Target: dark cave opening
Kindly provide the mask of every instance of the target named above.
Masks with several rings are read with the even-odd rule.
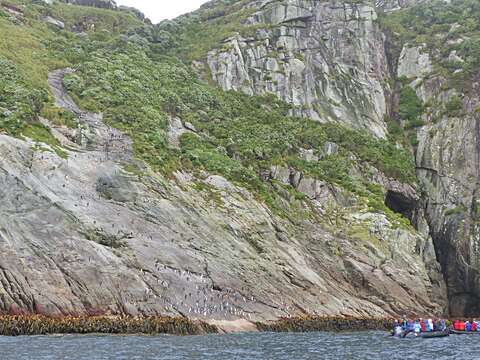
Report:
[[[388,208],[397,213],[401,214],[410,220],[412,220],[414,210],[416,206],[416,201],[412,200],[413,199],[407,197],[403,194],[395,191],[388,190],[385,199],[385,204]]]
[[[470,237],[462,233],[465,229],[465,212],[455,213],[445,217],[442,223],[435,226],[431,213],[426,210],[426,219],[430,228],[430,236],[432,237],[435,249],[436,257],[440,265],[447,291],[448,306],[447,311],[448,316],[455,318],[474,317],[479,317],[480,313],[480,273],[472,264],[470,242]]]

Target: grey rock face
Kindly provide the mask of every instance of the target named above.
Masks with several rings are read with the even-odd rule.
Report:
[[[96,187],[96,190],[100,195],[108,200],[113,200],[119,202],[134,202],[137,197],[137,190],[135,185],[128,176],[122,174],[114,173],[106,173],[98,176]]]
[[[418,175],[429,195],[426,212],[440,256],[439,258],[446,273],[446,279],[449,289],[452,313],[458,315],[466,313],[475,313],[479,310],[480,284],[478,280],[479,262],[479,257],[478,247],[480,235],[476,220],[478,216],[476,212],[477,202],[479,158],[478,140],[479,118],[468,116],[462,118],[444,118],[437,124],[429,125],[419,133],[420,144],[417,154]]]
[[[478,249],[480,234],[477,222],[478,217],[477,210],[479,174],[479,138],[480,120],[475,110],[480,103],[477,90],[464,97],[461,116],[450,115],[442,112],[444,105],[456,91],[445,88],[446,80],[437,75],[429,75],[431,70],[429,54],[424,52],[420,57],[402,56],[399,65],[399,75],[407,73],[412,79],[411,85],[425,102],[430,101],[434,111],[423,117],[427,124],[418,130],[419,145],[416,151],[417,173],[421,186],[426,194],[425,205],[425,216],[433,236],[448,288],[450,303],[450,310],[453,315],[476,314],[480,309],[479,253]],[[402,54],[411,54],[419,50],[403,49]],[[475,89],[479,86],[474,82]]]
[[[177,147],[179,147],[180,143],[180,137],[184,132],[185,134],[186,130],[182,123],[181,119],[177,118],[172,118],[169,122],[168,137],[170,146]]]
[[[398,77],[408,77],[406,78],[416,77],[429,74],[432,70],[432,66],[428,52],[424,46],[419,46],[411,47],[406,46],[402,50],[399,61],[398,70]]]
[[[432,248],[431,240],[414,231],[395,227],[382,215],[369,213],[340,203],[341,194],[326,185],[301,176],[293,176],[288,169],[276,169],[278,178],[293,183],[313,200],[312,218],[304,217],[295,224],[274,214],[252,194],[217,175],[198,177],[185,173],[176,173],[176,179],[168,180],[151,172],[142,164],[131,158],[131,140],[102,122],[100,115],[82,112],[65,92],[61,81],[66,69],[51,73],[50,81],[58,106],[72,110],[81,124],[93,136],[90,145],[71,143],[63,130],[52,128],[55,135],[70,148],[67,159],[60,158],[53,152],[38,150],[33,143],[0,134],[0,236],[0,310],[17,313],[22,311],[49,314],[83,314],[184,315],[192,318],[266,320],[305,313],[328,315],[385,316],[407,312],[424,314],[441,313],[444,307],[444,287]]]
[[[44,21],[57,27],[61,29],[63,29],[65,28],[65,24],[63,22],[53,18],[49,16],[48,16],[44,18]]]
[[[235,89],[250,94],[264,94],[271,93],[296,106],[293,114],[310,117],[322,122],[335,121],[356,128],[364,129],[379,137],[385,137],[386,129],[383,117],[387,110],[387,97],[390,90],[384,79],[388,77],[388,66],[384,46],[384,36],[376,24],[377,15],[373,4],[342,1],[285,0],[281,1],[267,1],[248,20],[246,25],[258,28],[254,36],[244,37],[237,35],[225,40],[223,48],[210,51],[208,55],[208,63],[214,80],[225,90]]]

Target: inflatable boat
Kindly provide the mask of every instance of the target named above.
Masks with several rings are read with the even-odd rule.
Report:
[[[464,335],[479,334],[480,336],[480,332],[476,331],[464,331],[451,329],[450,332],[451,334]]]

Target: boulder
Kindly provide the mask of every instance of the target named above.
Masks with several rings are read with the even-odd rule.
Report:
[[[53,18],[49,16],[45,16],[43,20],[48,23],[57,27],[61,29],[63,29],[65,28],[65,24],[61,21]]]

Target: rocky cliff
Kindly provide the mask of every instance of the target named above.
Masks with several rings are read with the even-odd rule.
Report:
[[[280,98],[297,106],[295,113],[321,121],[340,121],[353,127],[367,129],[380,137],[386,137],[386,126],[383,118],[387,111],[387,98],[389,93],[387,60],[384,48],[384,36],[376,23],[377,14],[373,4],[341,1],[320,2],[308,0],[292,1],[264,1],[256,5],[257,10],[245,20],[245,26],[258,29],[251,36],[245,37],[239,34],[225,40],[221,49],[211,51],[208,55],[208,63],[213,79],[225,90],[237,90],[252,94],[273,93]]]
[[[461,93],[446,86],[448,76],[435,73],[436,65],[445,58],[426,42],[417,43],[397,29],[405,20],[403,14],[423,6],[421,1],[336,1],[287,0],[210,2],[193,14],[152,27],[116,10],[103,10],[81,18],[83,8],[72,5],[18,5],[8,17],[0,17],[0,31],[15,30],[32,37],[49,35],[39,49],[49,64],[35,77],[27,77],[37,64],[19,61],[0,48],[5,67],[24,74],[20,77],[9,77],[0,102],[0,195],[0,245],[5,256],[0,260],[0,309],[12,313],[174,315],[211,320],[234,319],[268,320],[304,314],[381,317],[402,314],[442,314],[449,305],[453,313],[475,312],[476,276],[477,99],[473,80],[470,91]],[[46,15],[65,23],[65,30],[51,28],[44,21]],[[413,115],[407,97],[421,103],[419,113]],[[14,87],[38,99],[38,106],[27,101]],[[459,97],[450,114],[441,105]],[[461,63],[460,51],[446,55]],[[22,44],[26,54],[31,43]],[[449,34],[448,41],[461,43]]]
[[[394,229],[385,216],[371,213],[332,214],[331,217],[348,216],[348,228],[339,227],[343,219],[335,219],[330,227],[317,221],[305,219],[295,225],[275,216],[247,191],[232,184],[220,176],[205,174],[200,183],[209,189],[207,193],[196,191],[198,179],[187,173],[177,173],[174,180],[168,180],[145,169],[133,172],[128,168],[145,166],[132,158],[131,143],[124,135],[102,123],[101,116],[81,111],[64,92],[62,82],[64,71],[51,73],[50,82],[58,105],[74,112],[88,137],[86,144],[71,142],[80,135],[52,127],[53,133],[68,150],[64,159],[53,153],[35,151],[35,143],[1,136],[2,201],[1,236],[4,256],[2,262],[2,306],[5,311],[52,314],[103,313],[142,315],[162,314],[211,319],[231,319],[242,318],[262,320],[303,313],[360,316],[384,316],[407,311],[441,312],[442,300],[435,295],[442,289],[431,241],[410,230]],[[333,188],[303,178],[298,186],[325,206],[325,197],[339,196]],[[274,176],[283,177],[280,167]]]
[[[458,55],[466,52],[465,40],[472,46],[471,36],[478,36],[465,28],[466,21],[456,16],[448,18],[442,16],[456,6],[456,14],[466,11],[473,11],[471,21],[477,21],[475,4],[468,1],[447,2],[403,1],[352,2],[344,1],[266,1],[244,24],[257,26],[256,34],[248,38],[238,35],[226,40],[222,50],[212,50],[207,56],[213,79],[223,88],[239,90],[249,93],[274,93],[279,97],[300,107],[303,115],[322,121],[338,121],[367,129],[377,136],[384,136],[385,124],[383,117],[387,114],[397,118],[407,127],[411,127],[398,111],[398,83],[396,90],[394,83],[400,79],[413,89],[424,104],[421,124],[414,125],[413,133],[419,138],[413,142],[418,176],[423,195],[416,211],[417,228],[427,236],[433,236],[449,289],[450,312],[457,315],[478,313],[477,238],[478,139],[476,80],[476,68],[462,69],[469,60]],[[414,27],[412,32],[399,34],[394,31],[399,29],[377,23],[377,13],[384,18],[392,17],[392,24]],[[438,25],[431,31],[425,30],[433,23]],[[335,106],[340,106],[342,110],[335,115]],[[392,52],[391,48],[396,46],[402,51]],[[414,28],[416,15],[420,19]],[[444,69],[434,68],[441,63]],[[425,33],[427,38],[421,43]],[[435,41],[427,36],[435,36]]]
[[[475,50],[476,34],[465,27],[466,21],[470,21],[477,16],[478,4],[466,1],[448,5],[444,4],[435,4],[439,19],[446,12],[457,6],[456,13],[463,15],[449,19],[434,31],[435,40],[427,39],[420,44],[408,40],[403,46],[398,65],[398,77],[403,78],[404,84],[413,89],[424,104],[424,109],[421,115],[422,121],[416,129],[418,140],[416,151],[417,174],[424,193],[423,204],[431,235],[434,239],[438,257],[444,270],[450,302],[450,312],[454,315],[474,315],[479,312],[478,251],[478,217],[477,202],[479,157],[478,80],[478,68],[472,54]],[[463,17],[465,13],[471,13],[467,18]],[[428,20],[422,16],[422,21]]]

